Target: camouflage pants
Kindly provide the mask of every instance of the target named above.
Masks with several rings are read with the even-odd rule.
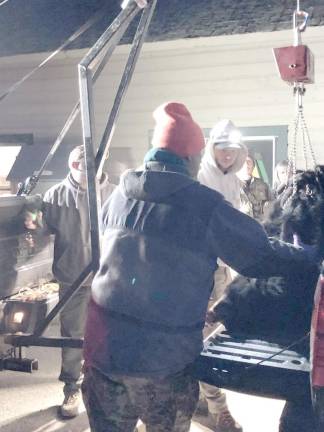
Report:
[[[147,432],[188,432],[190,428],[190,421],[197,405],[199,391],[198,382],[184,371],[161,379],[138,378],[121,375],[106,376],[94,368],[85,368],[82,386],[83,399],[86,407],[92,432],[133,432],[139,418],[145,424]]]

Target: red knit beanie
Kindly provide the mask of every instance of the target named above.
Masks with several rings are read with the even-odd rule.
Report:
[[[156,122],[152,142],[152,146],[156,148],[162,148],[170,151],[181,157],[186,157],[198,154],[205,147],[205,140],[201,129],[197,123],[193,120],[189,111],[183,104],[175,102],[170,102],[160,106],[154,111],[153,116]]]

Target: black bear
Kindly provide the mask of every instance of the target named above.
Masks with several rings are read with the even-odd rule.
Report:
[[[255,279],[238,276],[227,288],[224,296],[214,309],[218,321],[221,321],[230,332],[247,333],[262,336],[274,337],[283,335],[295,337],[301,336],[309,331],[313,302],[314,291],[319,274],[319,268],[315,266],[313,271],[306,274],[301,272],[292,274],[287,277],[272,277],[264,279]],[[324,166],[319,166],[313,171],[306,171],[297,175],[296,180],[297,191],[293,194],[293,185],[287,187],[273,204],[263,225],[269,236],[274,236],[288,242],[293,242],[293,235],[297,234],[301,242],[306,245],[315,245],[322,251],[324,246]]]
[[[272,277],[265,279],[254,279],[238,276],[227,288],[223,297],[214,309],[215,318],[224,324],[227,330],[231,332],[252,335],[262,338],[275,339],[282,336],[293,341],[307,334],[310,329],[314,293],[320,270],[314,265],[313,271],[305,273],[294,273],[286,277]],[[267,217],[263,224],[268,235],[277,237],[288,242],[293,242],[293,236],[297,234],[301,242],[305,245],[317,246],[319,250],[324,250],[324,166],[319,166],[312,170],[308,170],[297,174],[295,188],[290,184],[281,194],[272,205]],[[287,403],[280,424],[280,431],[289,432],[301,429],[305,432],[314,428],[314,420],[312,414],[310,398],[303,401],[295,401]],[[309,344],[305,343],[306,351]]]

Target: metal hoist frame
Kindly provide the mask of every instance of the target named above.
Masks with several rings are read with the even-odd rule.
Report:
[[[293,130],[292,141],[289,146],[288,159],[288,173],[292,173],[293,196],[297,191],[297,181],[296,177],[297,173],[297,147],[299,131],[301,131],[303,156],[304,158],[306,171],[310,166],[309,155],[314,169],[316,165],[316,159],[309,132],[305,118],[304,113],[303,98],[306,91],[305,82],[301,81],[295,81],[293,84],[293,89],[295,100],[295,117],[293,125]],[[307,12],[300,10],[300,1],[297,0],[297,6],[294,12],[293,17],[294,47],[297,47],[302,45],[301,33],[306,30],[309,16]],[[302,18],[302,22],[298,23],[300,18]],[[293,68],[296,65],[289,65]]]
[[[69,300],[80,288],[89,275],[97,271],[99,264],[100,251],[97,188],[97,178],[101,177],[103,166],[108,154],[123,100],[130,83],[150,23],[158,0],[125,0],[122,4],[123,9],[81,61],[78,65],[80,100],[73,109],[57,141],[57,145],[59,145],[63,134],[67,131],[81,109],[81,114],[83,141],[85,152],[91,244],[92,252],[92,260],[73,283],[68,291],[40,324],[32,335],[8,335],[5,339],[6,343],[16,346],[40,346],[82,348],[83,339],[63,338],[50,338],[41,336],[49,325]],[[141,17],[134,37],[133,42],[107,122],[105,130],[97,149],[95,145],[93,85],[96,82],[119,42],[133,20],[141,12]]]

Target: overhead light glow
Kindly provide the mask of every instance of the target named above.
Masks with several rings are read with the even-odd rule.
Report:
[[[240,143],[242,138],[242,134],[238,131],[234,131],[229,134],[229,142],[236,144],[238,144]]]
[[[124,9],[127,7],[130,1],[131,0],[124,0],[121,5],[121,8]]]

